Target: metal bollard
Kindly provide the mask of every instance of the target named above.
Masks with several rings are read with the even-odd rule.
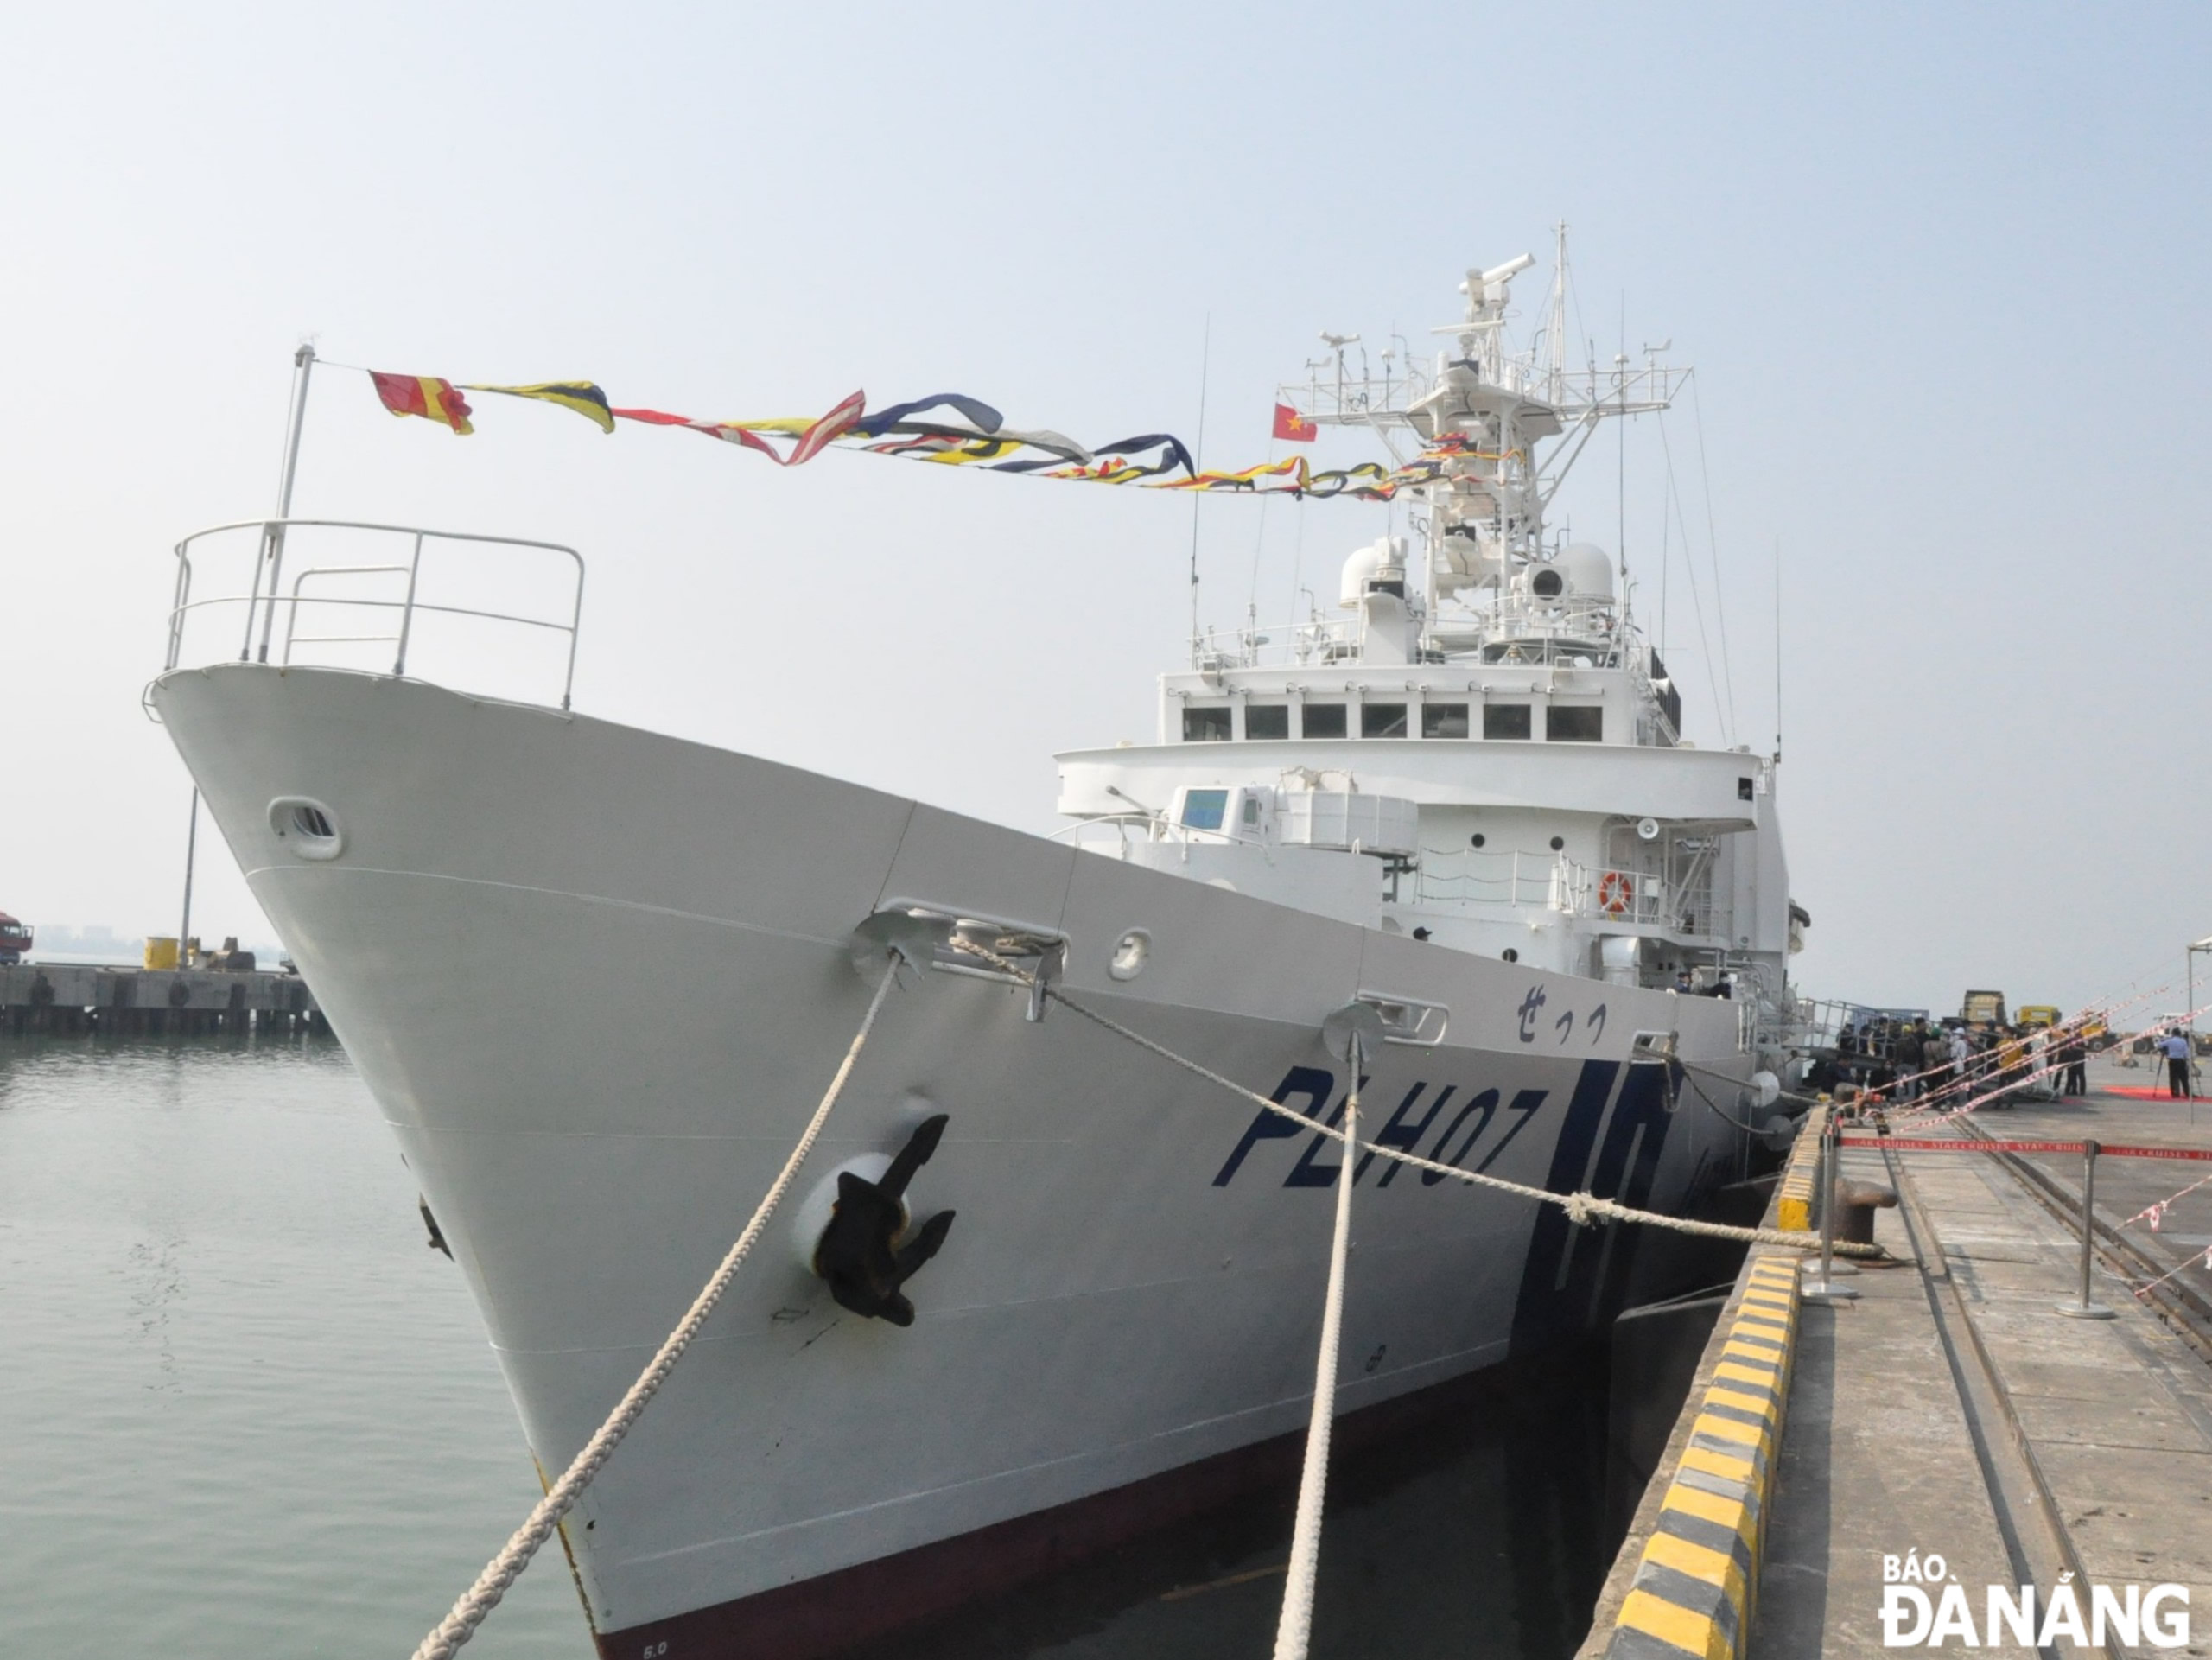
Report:
[[[1821,1198],[1821,1231],[1819,1279],[1801,1286],[1801,1300],[1825,1303],[1856,1301],[1861,1294],[1855,1288],[1834,1283],[1838,1267],[1833,1255],[1837,1180],[1840,1173],[1838,1129],[1833,1111],[1823,1128],[1821,1165],[1823,1184],[1819,1191]],[[1855,1275],[1855,1268],[1846,1270]]]
[[[2083,1142],[2084,1163],[2081,1221],[2080,1296],[2078,1304],[2063,1303],[2055,1306],[2055,1311],[2063,1316],[2078,1319],[2107,1320],[2117,1317],[2113,1307],[2091,1301],[2094,1173],[2100,1144],[2093,1139]]]

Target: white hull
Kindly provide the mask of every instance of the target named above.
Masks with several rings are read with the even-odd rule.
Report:
[[[1364,991],[1449,1008],[1442,1046],[1392,1046],[1372,1064],[1366,1120],[1441,1155],[1557,1190],[1586,1185],[1663,1210],[1737,1171],[1733,1132],[1693,1099],[1669,1115],[1660,1067],[1625,1065],[1637,1031],[1677,1032],[1685,1059],[1747,1075],[1737,1005],[1553,975],[1320,918],[771,763],[592,721],[356,673],[232,665],[165,675],[154,697],[226,838],[382,1107],[478,1299],[540,1466],[562,1468],[662,1339],[765,1190],[849,1044],[869,995],[847,957],[850,930],[894,900],[1065,934],[1071,995],[1262,1092],[1330,1075],[1326,1100],[1293,1096],[1306,1110],[1336,1110],[1344,1081],[1318,1040],[1323,1016]],[[1336,1165],[1311,1138],[1058,1009],[1036,1024],[1009,987],[935,972],[893,996],[795,1199],[843,1159],[895,1149],[928,1100],[951,1127],[912,1192],[916,1212],[959,1212],[944,1252],[909,1286],[920,1318],[906,1330],[849,1314],[805,1269],[785,1211],[663,1394],[584,1498],[564,1533],[599,1632],[637,1631],[1087,1498],[1299,1428],[1307,1412]],[[1624,1232],[1569,1228],[1557,1211],[1377,1163],[1358,1180],[1339,1406],[1349,1411],[1468,1372],[1597,1317],[1627,1265]],[[270,829],[270,802],[289,795],[327,804],[345,845],[337,859],[303,862]],[[1127,984],[1107,976],[1112,944],[1133,925],[1151,932],[1147,966]]]

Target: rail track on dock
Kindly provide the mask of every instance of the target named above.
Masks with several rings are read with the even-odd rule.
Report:
[[[1950,1267],[1948,1250],[1915,1188],[1905,1164],[1896,1151],[1885,1145],[1881,1152],[1916,1257],[1927,1301],[1948,1365],[2000,1539],[2018,1584],[2055,1585],[2062,1573],[2086,1584],[2083,1564],[2050,1481],[2003,1377]],[[2122,1650],[2107,1645],[2111,1660],[2126,1660]]]
[[[2160,1261],[2126,1236],[2101,1214],[2091,1217],[2093,1251],[2203,1360],[2212,1364],[2212,1297],[2173,1274],[2177,1262]],[[2023,1154],[1998,1151],[1988,1155],[2002,1166],[2038,1204],[2078,1240],[2082,1224],[2080,1190]],[[1969,1121],[1961,1120],[1953,1126],[1965,1136],[1985,1142],[1998,1139]]]

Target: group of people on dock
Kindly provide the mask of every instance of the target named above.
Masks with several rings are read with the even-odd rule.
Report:
[[[1999,1105],[2023,1091],[2040,1086],[2061,1099],[2087,1095],[2088,1041],[2078,1028],[1969,1024],[1962,1020],[1880,1015],[1842,1026],[1834,1046],[1834,1058],[1817,1064],[1808,1082],[1821,1089],[1848,1082],[1903,1103],[1944,1095],[1950,1104]]]

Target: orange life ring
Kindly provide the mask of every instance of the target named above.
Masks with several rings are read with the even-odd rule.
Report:
[[[1627,914],[1632,906],[1634,895],[1632,878],[1625,872],[1608,871],[1602,877],[1599,886],[1598,895],[1599,906],[1608,915],[1618,918]]]

